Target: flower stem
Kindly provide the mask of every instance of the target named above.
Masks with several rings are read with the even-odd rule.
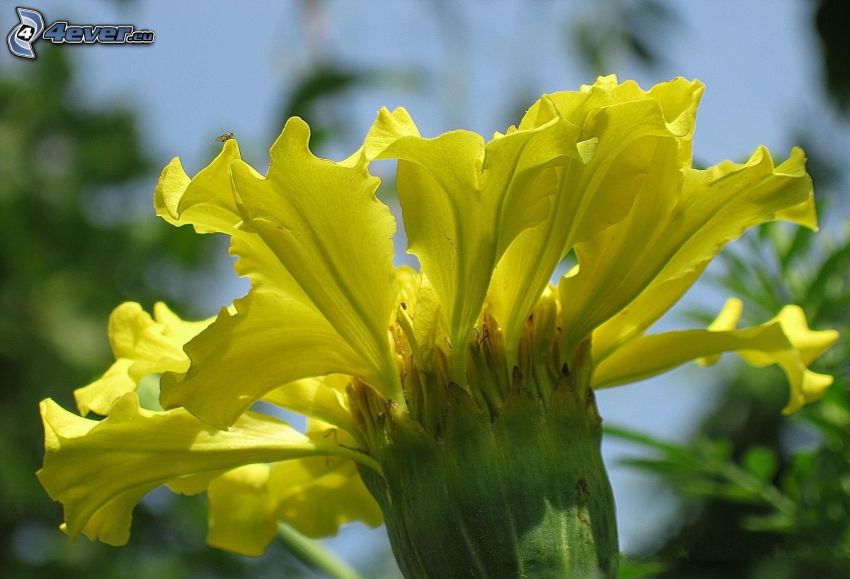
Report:
[[[361,579],[360,575],[354,570],[334,555],[330,550],[323,546],[320,542],[310,539],[286,523],[278,522],[278,536],[296,558],[312,570],[323,573],[333,579]]]

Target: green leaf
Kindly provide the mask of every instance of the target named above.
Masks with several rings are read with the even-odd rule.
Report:
[[[632,579],[656,577],[668,569],[669,565],[659,561],[637,560],[628,558],[621,553],[619,573],[619,579]]]
[[[770,481],[775,476],[779,466],[779,462],[775,452],[765,447],[756,446],[749,449],[746,453],[743,460],[743,464],[747,471],[763,481]]]

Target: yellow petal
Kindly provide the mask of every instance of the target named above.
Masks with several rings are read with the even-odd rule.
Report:
[[[359,520],[373,527],[382,523],[382,514],[374,499],[362,483],[355,464],[351,460],[325,456],[305,458],[270,464],[244,466],[225,473],[213,480],[208,488],[209,506],[209,528],[208,543],[214,546],[248,555],[261,555],[276,533],[276,522],[283,521],[310,537],[317,538],[335,535],[342,524]],[[323,421],[311,419],[308,423],[307,437],[319,441],[331,439],[349,447],[355,441]]]
[[[796,306],[786,306],[775,319],[759,326],[737,330],[733,329],[740,314],[740,304],[731,300],[710,329],[678,331],[637,337],[629,341],[599,362],[594,371],[592,382],[594,388],[603,388],[636,381],[661,373],[691,360],[701,360],[712,364],[723,352],[737,352],[753,366],[779,365],[786,375],[790,386],[790,398],[784,412],[789,413],[822,396],[833,380],[832,376],[814,373],[806,366],[833,344],[839,336],[835,331],[809,331],[802,311]]]
[[[395,224],[388,208],[374,196],[379,181],[367,173],[365,159],[355,164],[338,164],[313,156],[308,147],[309,129],[303,121],[294,117],[288,121],[283,132],[271,149],[271,165],[267,177],[262,178],[245,163],[237,161],[230,166],[246,228],[254,230],[274,253],[297,284],[327,321],[380,379],[371,385],[381,392],[403,403],[399,379],[390,343],[389,324],[396,304],[397,288],[392,260]]]
[[[284,520],[306,536],[316,538],[336,535],[340,526],[350,522],[360,521],[374,528],[384,522],[381,510],[361,480],[355,463],[350,460],[320,457],[279,463],[272,465],[269,483],[271,493],[274,499],[274,515],[277,519]]]
[[[623,102],[639,100],[657,100],[667,112],[665,116],[668,122],[679,122],[692,125],[697,105],[705,86],[699,81],[690,81],[682,77],[656,84],[647,91],[643,89],[632,79],[620,83],[616,74],[611,74],[598,77],[594,84],[582,84],[578,91],[561,91],[545,95],[573,122],[578,124],[584,116],[581,106],[594,108],[615,102]],[[521,129],[547,122],[553,114],[540,99],[531,106],[519,125]],[[691,118],[684,118],[685,113]],[[587,102],[588,95],[592,101]]]
[[[256,401],[277,387],[305,378],[335,372],[354,375],[368,383],[381,383],[381,379],[348,344],[315,306],[261,237],[252,232],[237,230],[231,239],[231,253],[237,257],[236,272],[251,279],[252,288],[247,297],[236,301],[232,310],[223,310],[208,330],[186,345],[185,350],[193,364],[187,374],[165,374],[162,379],[161,402],[165,407],[184,407],[203,420],[224,429]],[[302,409],[310,405],[309,399],[299,402]],[[254,370],[247,376],[244,371],[246,366]],[[290,402],[297,393],[297,389],[290,392]]]
[[[303,379],[279,387],[269,392],[263,397],[264,401],[310,417],[319,419],[339,428],[353,435],[357,434],[357,429],[349,409],[346,389],[351,381],[349,377],[341,375],[331,375],[329,376]]]
[[[415,315],[415,310],[418,300],[422,278],[419,272],[412,268],[407,266],[401,266],[396,269],[396,276],[399,286],[399,296],[400,306],[411,316]]]
[[[751,328],[714,332],[707,330],[682,330],[638,337],[615,351],[595,367],[592,383],[594,388],[604,388],[637,381],[664,372],[691,360],[719,355],[724,352],[757,349],[768,352],[779,352],[789,348],[789,343],[778,323],[769,323]]]
[[[605,357],[623,344],[644,332],[676,303],[702,274],[709,262],[706,262],[693,271],[682,276],[659,283],[654,283],[642,291],[630,304],[594,330],[592,342],[594,357]]]
[[[755,350],[741,352],[741,356],[751,365],[758,367],[774,364],[778,364],[788,377],[791,387],[791,396],[783,412],[789,414],[822,397],[833,382],[833,376],[816,373],[808,369],[809,365],[836,342],[839,337],[838,331],[832,330],[814,331],[809,329],[803,310],[798,306],[790,305],[784,307],[772,321],[779,323],[792,346],[789,350],[773,355]]]
[[[228,471],[211,482],[207,491],[209,501],[207,542],[211,546],[250,556],[261,556],[276,535],[276,521],[269,513],[268,481],[271,465],[265,464],[252,464]]]
[[[156,302],[153,308],[153,318],[156,323],[162,325],[162,335],[177,343],[184,344],[190,340],[204,329],[212,322],[212,318],[199,321],[188,321],[181,318],[175,313],[163,302]]]
[[[743,312],[743,303],[740,299],[734,298],[729,298],[724,305],[721,311],[712,323],[708,326],[707,330],[715,332],[732,330],[736,329],[739,321]],[[720,355],[697,359],[698,363],[706,366],[715,364],[719,360]]]
[[[156,188],[154,198],[154,205],[157,215],[176,226],[191,224],[198,233],[231,233],[241,220],[235,204],[229,170],[230,163],[241,157],[236,139],[230,139],[225,142],[221,151],[210,164],[191,179],[186,175],[178,158],[174,158],[163,170]]]
[[[219,428],[226,428],[256,401],[277,387],[306,377],[337,373],[349,373],[361,376],[373,376],[368,368],[363,367],[361,359],[315,309],[286,295],[264,288],[258,288],[234,303],[235,314],[223,309],[214,323],[185,346],[192,363],[186,374],[164,374],[161,384],[161,404],[167,408],[182,406],[204,421]]]
[[[530,109],[520,126],[534,126],[558,116],[581,127],[579,138],[584,144],[595,143],[592,156],[585,155],[584,161],[572,160],[561,169],[558,176],[559,185],[549,217],[538,225],[522,233],[507,251],[495,271],[490,296],[491,310],[505,333],[506,347],[510,352],[515,348],[528,316],[550,279],[554,269],[576,242],[581,241],[625,218],[640,191],[657,185],[647,174],[658,170],[656,150],[660,148],[669,155],[669,170],[675,172],[683,156],[690,160],[690,146],[696,109],[702,90],[702,84],[681,79],[655,86],[650,92],[641,91],[633,82],[617,85],[615,77],[602,77],[592,86],[577,92],[565,92],[546,95]]]
[[[426,276],[415,272],[406,272],[400,268],[399,278],[401,289],[401,301],[397,315],[397,320],[411,349],[416,367],[429,372],[433,368],[434,360],[433,350],[439,344],[446,344],[449,340],[441,310],[440,300]]]
[[[139,383],[130,376],[129,369],[134,365],[135,361],[129,358],[118,358],[101,377],[86,386],[74,390],[74,396],[79,413],[84,416],[92,412],[105,416],[116,400],[128,393],[136,390]]]
[[[222,474],[225,471],[219,470],[206,472],[197,473],[190,475],[184,476],[171,480],[166,483],[166,487],[174,493],[191,496],[206,491],[211,481]]]
[[[789,305],[784,307],[774,319],[780,323],[789,340],[800,356],[802,362],[806,365],[810,364],[834,344],[840,335],[834,330],[828,330],[814,331],[809,328],[804,312],[799,306]],[[760,357],[756,352],[747,356],[748,362],[754,365],[760,365],[772,363],[766,358]]]
[[[140,408],[135,393],[129,393],[115,403],[108,417],[100,422],[83,418],[66,411],[49,399],[42,401],[41,408],[45,431],[45,455],[43,468],[36,473],[42,485],[53,499],[63,502],[67,532],[73,539],[82,532],[91,538],[117,545],[127,542],[132,509],[145,493],[164,483],[187,476],[230,469],[247,464],[276,461],[320,455],[337,455],[363,461],[375,468],[379,468],[372,460],[360,453],[338,445],[332,440],[312,440],[277,419],[247,412],[229,431],[221,431],[207,426],[182,409],[163,412],[150,412]]]
[[[372,527],[380,525],[383,519],[380,509],[363,484],[353,461],[321,458],[306,458],[271,464],[253,464],[232,470],[213,480],[208,489],[209,505],[209,529],[207,541],[212,546],[251,556],[261,556],[275,536],[278,521],[284,521],[309,537],[318,538],[336,535],[341,525],[359,520]]]
[[[360,478],[357,465],[352,460],[336,457],[325,456],[308,458],[272,464],[269,479],[269,491],[271,499],[269,511],[275,519],[284,521],[308,537],[318,538],[336,535],[340,526],[349,522],[360,521],[374,528],[383,522],[383,516],[377,503]],[[354,439],[324,421],[310,418],[307,422],[307,436],[318,441],[333,439],[339,444],[348,447],[356,445]]]
[[[766,149],[761,146],[745,164],[725,162],[707,170],[677,169],[669,151],[658,157],[643,189],[627,218],[576,246],[580,269],[576,276],[561,281],[560,290],[563,307],[564,349],[569,351],[593,330],[625,308],[643,292],[654,285],[674,281],[700,270],[730,241],[737,238],[748,228],[776,219],[792,219],[803,225],[814,227],[811,181],[805,172],[803,152],[796,148],[786,162],[776,167]],[[673,305],[667,297],[665,304]]]
[[[185,372],[188,367],[189,361],[182,348],[185,343],[209,324],[211,320],[188,322],[181,319],[160,302],[155,305],[153,318],[136,303],[127,302],[117,307],[111,314],[108,328],[109,338],[116,361],[101,378],[84,387],[77,389],[74,393],[80,414],[85,415],[92,411],[105,416],[114,402],[128,392],[135,391],[141,379],[151,374],[157,374],[168,371],[175,372]]]
[[[365,151],[370,159],[399,159],[397,184],[410,251],[419,258],[423,272],[439,296],[454,351],[455,373],[462,376],[464,347],[479,316],[495,265],[514,238],[525,229],[540,222],[548,215],[555,182],[552,166],[580,156],[575,141],[578,128],[556,117],[537,128],[499,135],[487,144],[479,135],[466,131],[454,131],[433,139],[423,139],[404,108],[392,112],[382,109],[366,140]]]
[[[223,311],[209,330],[185,347],[193,365],[187,375],[166,374],[163,379],[161,401],[165,407],[183,406],[202,419],[224,429],[254,402],[282,384],[333,372],[353,375],[388,392],[387,379],[376,367],[378,362],[368,360],[365,346],[356,350],[301,286],[305,273],[297,280],[284,265],[276,252],[250,225],[242,224],[231,232],[231,253],[237,257],[236,272],[251,279],[252,290],[246,298],[237,301],[233,310]],[[313,170],[318,174],[333,173],[338,182],[346,177],[361,183],[368,178],[355,158],[346,161],[347,169],[310,157]],[[304,126],[291,124],[276,146],[274,156],[287,155],[281,148],[285,142],[307,137]],[[241,170],[251,187],[265,187],[271,183],[244,163]],[[336,181],[324,184],[335,188],[335,195],[347,195],[349,190]],[[296,265],[303,268],[312,247],[306,247],[301,260]],[[296,388],[289,392],[289,402],[295,404],[295,395],[305,393]],[[330,302],[346,289],[342,287],[330,294]],[[297,402],[303,409],[311,404],[309,397]],[[312,179],[312,187],[322,186],[321,179]],[[302,231],[309,245],[311,229]],[[359,325],[348,321],[349,333]],[[243,372],[246,366],[256,370],[247,375]],[[348,275],[356,277],[360,273],[351,268]],[[331,312],[338,317],[345,304],[339,304],[339,311]],[[384,341],[388,342],[388,327],[383,330]],[[309,154],[305,143],[300,155]],[[288,172],[294,180],[298,172]],[[281,189],[281,193],[288,195],[288,189]]]

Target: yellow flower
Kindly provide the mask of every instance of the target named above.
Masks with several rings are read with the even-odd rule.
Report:
[[[799,148],[778,166],[762,146],[744,163],[725,162],[704,171],[692,168],[691,142],[702,84],[678,79],[645,90],[610,76],[575,91],[544,95],[517,124],[489,141],[462,130],[424,139],[405,110],[381,111],[360,149],[339,164],[315,157],[308,149],[309,129],[301,119],[291,118],[271,150],[271,165],[265,177],[240,159],[237,142],[229,139],[209,166],[190,180],[176,158],[164,169],[155,194],[156,213],[175,226],[191,224],[197,232],[229,234],[238,275],[249,277],[252,290],[212,320],[189,324],[158,304],[153,319],[133,303],[119,306],[109,323],[116,362],[101,379],[77,391],[79,410],[107,416],[99,421],[71,414],[47,399],[42,404],[47,450],[39,479],[53,498],[64,503],[67,532],[121,545],[128,540],[131,511],[144,494],[161,483],[183,493],[209,492],[211,545],[259,555],[274,535],[275,522],[283,519],[310,536],[327,536],[348,520],[380,524],[382,508],[403,571],[410,576],[434,571],[420,557],[400,554],[423,540],[398,516],[416,483],[412,464],[426,456],[448,456],[449,471],[466,468],[448,448],[470,434],[462,426],[485,415],[500,453],[513,443],[527,399],[552,414],[568,394],[581,402],[590,446],[598,456],[598,422],[591,390],[637,381],[693,360],[712,364],[723,352],[736,352],[754,366],[779,364],[792,386],[788,413],[821,396],[833,380],[807,367],[838,338],[834,331],[810,331],[800,308],[791,305],[761,326],[736,329],[742,306],[732,299],[710,328],[647,335],[648,329],[681,298],[723,246],[749,228],[778,219],[816,228],[811,184]],[[394,219],[375,195],[379,180],[367,172],[372,159],[398,159],[397,185],[410,251],[418,257],[422,271],[393,266]],[[475,553],[470,562],[485,575],[499,543],[496,530],[478,547],[467,518],[460,532]],[[274,418],[251,410],[259,400],[310,416],[305,435]],[[143,376],[161,373],[161,410],[142,410],[134,389]],[[478,497],[487,496],[486,480],[501,477],[478,463],[478,475],[465,478]],[[617,544],[610,518],[605,531],[575,531],[582,540]],[[552,286],[552,272],[571,251],[579,264]],[[527,480],[505,479],[499,497]],[[512,524],[535,538],[514,512]],[[599,460],[596,482],[608,485]],[[514,533],[516,549],[530,548]],[[457,473],[435,483],[451,485]],[[470,512],[487,513],[479,503]]]

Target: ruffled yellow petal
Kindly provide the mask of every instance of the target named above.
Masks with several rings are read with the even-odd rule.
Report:
[[[278,386],[307,377],[339,372],[348,372],[362,376],[371,376],[369,369],[363,366],[360,358],[321,316],[317,316],[315,309],[285,295],[265,289],[254,289],[246,297],[234,302],[235,314],[224,309],[210,327],[186,345],[186,351],[193,363],[186,374],[165,374],[161,384],[161,403],[167,408],[182,406],[206,422],[219,428],[226,428],[256,401]]]
[[[184,406],[209,423],[224,429],[262,395],[284,382],[336,370],[345,370],[362,375],[367,373],[357,357],[313,305],[274,253],[255,232],[238,228],[243,220],[236,206],[230,171],[231,162],[241,158],[236,140],[229,139],[212,162],[192,179],[187,176],[176,157],[163,171],[155,193],[154,203],[158,214],[174,225],[192,224],[200,233],[223,232],[232,236],[231,253],[237,257],[236,272],[250,278],[254,289],[248,297],[238,301],[231,310],[223,310],[210,332],[188,346],[187,351],[195,362],[190,376],[170,375],[164,379],[162,402],[167,407]],[[341,351],[341,355],[311,364],[307,352],[317,349],[333,352]],[[244,365],[262,369],[246,381],[240,369]],[[254,338],[245,348],[239,347],[246,335]],[[290,358],[277,356],[280,351],[290,353]],[[243,386],[240,392],[234,389],[234,383]],[[292,359],[304,362],[292,364]]]
[[[679,260],[676,265],[665,267],[664,271],[625,308],[595,330],[593,337],[594,351],[604,355],[635,336],[645,331],[678,301],[700,276],[712,259],[722,248],[724,244],[718,244],[712,248],[709,240],[696,238],[691,242],[691,249],[705,252],[698,258],[691,254],[693,261]],[[805,159],[801,150],[795,148],[790,158],[776,168],[775,173],[782,176],[790,186],[806,188],[805,194],[796,196],[806,199],[801,203],[779,210],[773,218],[787,220],[816,230],[817,224],[810,181],[805,172]],[[736,167],[730,163],[722,163],[711,170],[720,172],[724,168]],[[769,157],[762,157],[763,161],[769,161]]]
[[[295,460],[272,464],[255,464],[234,469],[213,480],[208,489],[209,505],[209,528],[207,542],[212,546],[251,556],[260,556],[277,534],[277,521],[284,521],[309,537],[318,538],[335,535],[343,524],[360,520],[371,527],[379,526],[383,520],[380,508],[363,484],[352,461],[327,460],[321,458]]]
[[[162,386],[162,404],[167,407],[183,406],[209,423],[221,428],[230,424],[255,401],[267,392],[283,383],[309,376],[336,371],[345,371],[377,382],[375,375],[338,334],[259,235],[241,226],[242,218],[236,206],[230,171],[231,163],[240,158],[236,140],[226,141],[220,154],[190,181],[175,158],[164,170],[155,194],[155,204],[158,214],[175,225],[191,224],[200,232],[223,232],[232,236],[231,253],[237,256],[236,272],[250,278],[253,289],[249,296],[236,302],[233,308],[222,311],[208,332],[185,347],[194,364],[188,376],[183,376],[184,368],[166,376]],[[244,377],[243,367],[258,369],[248,378]],[[321,359],[311,355],[315,350],[329,353]],[[247,343],[243,342],[245,336],[251,337]]]
[[[41,483],[53,499],[64,503],[67,533],[73,538],[82,533],[113,545],[124,544],[128,538],[132,509],[142,496],[157,486],[182,477],[231,469],[242,465],[260,462],[271,462],[317,455],[336,455],[358,460],[379,470],[373,460],[360,453],[338,445],[332,439],[322,440],[310,439],[277,419],[247,412],[227,432],[211,428],[181,409],[164,412],[152,412],[140,409],[136,393],[129,393],[115,403],[108,417],[100,422],[83,418],[66,411],[49,399],[42,401],[41,408],[45,431],[45,450],[44,467],[36,473]]]
[[[580,156],[576,143],[577,128],[557,117],[531,130],[513,130],[486,143],[479,135],[466,131],[454,131],[433,139],[422,138],[407,112],[403,108],[391,112],[382,108],[366,140],[365,153],[371,159],[399,159],[397,183],[410,251],[419,258],[423,272],[439,296],[451,340],[456,375],[463,375],[464,347],[480,314],[494,267],[514,238],[525,229],[545,219],[550,209],[550,197],[554,191],[555,175],[552,166]]]
[[[576,276],[561,281],[560,289],[563,308],[564,348],[569,351],[593,330],[623,310],[644,291],[655,285],[671,282],[700,270],[730,241],[737,238],[748,228],[776,219],[789,219],[809,227],[815,227],[811,181],[805,170],[803,152],[796,148],[787,161],[775,167],[768,151],[761,146],[745,164],[725,162],[705,171],[685,168],[678,172],[669,151],[655,160],[653,171],[647,176],[647,185],[637,197],[631,212],[625,219],[575,247],[581,269]],[[631,327],[643,329],[654,320],[647,316],[637,322],[630,320]],[[681,294],[663,299],[669,308]],[[650,308],[653,314],[661,308]],[[614,341],[624,341],[622,335]]]
[[[679,331],[636,337],[597,363],[592,380],[593,388],[603,388],[636,381],[661,373],[692,360],[707,364],[714,363],[723,352],[737,352],[750,364],[756,366],[779,365],[788,378],[790,389],[790,400],[783,412],[790,413],[821,397],[833,381],[832,376],[815,373],[806,367],[838,339],[838,333],[832,330],[810,331],[802,311],[798,306],[787,306],[773,319],[757,327],[734,330],[741,313],[741,303],[731,299],[709,329]]]
[[[209,501],[208,512],[208,528],[207,543],[211,546],[250,556],[262,555],[276,534],[276,521],[269,513],[268,479],[272,464],[251,464],[228,471],[211,482],[207,491]]]
[[[189,322],[182,320],[161,302],[155,305],[153,318],[135,302],[127,302],[117,307],[110,316],[108,328],[109,339],[116,361],[101,378],[73,392],[80,414],[85,415],[91,411],[105,416],[114,402],[128,392],[135,391],[141,379],[148,375],[166,372],[185,372],[189,365],[189,360],[182,349],[184,344],[213,321]]]
[[[615,103],[647,100],[659,103],[665,112],[665,119],[678,133],[685,135],[692,132],[698,105],[704,91],[704,85],[698,80],[690,81],[682,77],[656,84],[647,91],[641,88],[635,81],[629,80],[620,83],[616,74],[598,77],[593,84],[581,85],[578,91],[562,91],[546,95],[531,106],[519,125],[521,129],[539,125],[548,121],[554,114],[560,114],[575,124],[581,124],[588,111]],[[557,113],[545,103],[546,98],[557,107]]]
[[[105,416],[114,402],[121,397],[129,392],[135,391],[138,385],[137,381],[131,378],[129,370],[136,363],[132,358],[118,358],[101,377],[86,386],[74,390],[74,397],[79,413],[84,416],[92,412]]]
[[[232,310],[224,310],[208,330],[185,346],[193,365],[187,374],[166,374],[163,379],[161,401],[165,407],[184,407],[203,420],[224,429],[256,401],[280,385],[315,376],[338,372],[354,375],[388,393],[392,386],[375,356],[388,356],[389,342],[388,331],[390,308],[380,336],[367,336],[368,340],[384,340],[385,352],[370,353],[367,346],[353,347],[358,342],[349,340],[301,286],[312,258],[317,254],[336,256],[343,231],[333,231],[321,238],[312,237],[314,230],[294,228],[300,236],[284,235],[274,250],[251,225],[241,224],[231,231],[231,254],[237,257],[236,272],[251,279],[252,288],[247,297],[236,301]],[[277,169],[267,181],[247,165],[241,164],[241,177],[250,193],[244,195],[250,200],[257,197],[261,206],[266,189],[273,186],[279,195],[287,195],[293,204],[288,207],[293,211],[315,200],[312,188],[319,188],[327,194],[347,197],[349,217],[359,216],[360,221],[345,232],[364,228],[373,217],[386,217],[380,209],[369,208],[372,183],[361,167],[349,159],[345,168],[312,157],[306,149],[307,134],[299,121],[293,121],[275,146],[273,157],[288,156],[287,147],[302,147],[298,155],[312,159],[309,175],[287,170],[286,165],[279,167],[293,181],[284,187],[278,184]],[[368,286],[355,269],[347,269],[352,279],[336,278],[324,288],[313,287],[312,294],[326,292],[324,303],[338,320],[347,305],[339,300],[351,289],[361,302],[373,305],[362,296]],[[226,170],[217,167],[222,158],[221,154],[206,170],[204,189],[227,188],[231,180]],[[382,243],[389,243],[392,227],[384,223],[386,237],[382,239],[363,239],[363,245],[349,247],[349,253],[365,251],[367,242],[379,253],[383,253]],[[349,337],[369,324],[376,326],[377,312],[371,311],[372,320],[364,321],[346,320]],[[369,266],[373,285],[379,285],[381,260],[376,258]],[[278,254],[288,257],[302,274],[298,280],[284,265]],[[329,266],[337,268],[358,263],[349,257],[333,258]],[[333,224],[332,215],[311,215],[321,223]],[[348,195],[352,183],[366,188],[358,195]],[[280,230],[267,226],[266,236],[275,239]],[[394,294],[388,284],[374,295]],[[299,252],[288,252],[286,246],[301,243]],[[369,256],[360,256],[360,262],[371,262]],[[218,181],[215,187],[209,182],[214,176]],[[243,371],[245,367],[253,369],[249,376]],[[328,276],[331,267],[325,267],[322,271]],[[311,244],[321,241],[326,244],[321,247]],[[299,188],[297,195],[291,193],[293,187]]]
[[[791,387],[791,396],[783,412],[789,414],[822,397],[833,382],[833,376],[816,373],[808,369],[809,365],[836,342],[839,337],[838,331],[833,330],[813,331],[809,329],[803,310],[798,306],[790,305],[784,307],[772,321],[780,324],[793,348],[776,354],[771,354],[754,350],[739,353],[748,364],[757,367],[778,364],[788,377]]]
[[[182,319],[175,313],[163,302],[156,302],[153,308],[153,318],[156,323],[162,325],[162,335],[176,343],[184,344],[190,340],[208,326],[213,321],[213,317],[199,321],[191,321]]]
[[[835,343],[839,337],[839,333],[834,330],[828,330],[814,331],[809,328],[804,312],[799,306],[789,305],[784,307],[774,319],[782,325],[783,330],[804,364],[809,365]],[[745,357],[749,363],[756,366],[767,365],[772,363],[768,357],[760,355],[756,352],[748,353]]]
[[[208,488],[209,506],[209,526],[208,543],[213,546],[252,556],[261,555],[276,533],[276,522],[283,521],[309,537],[318,538],[335,535],[341,525],[359,520],[372,527],[380,525],[383,519],[379,507],[360,479],[355,463],[350,460],[325,456],[304,458],[271,464],[257,464],[244,466],[225,473],[213,480]],[[353,440],[321,420],[309,420],[307,434],[309,438],[319,441],[331,439],[347,446],[353,445]]]
[[[559,117],[582,128],[578,137],[586,148],[593,143],[593,153],[584,155],[584,161],[572,160],[559,170],[557,192],[553,198],[552,211],[542,223],[523,232],[507,251],[495,271],[489,298],[492,313],[501,324],[508,350],[515,348],[528,316],[549,281],[555,268],[573,246],[626,217],[637,195],[657,185],[663,170],[676,172],[684,156],[690,162],[690,148],[697,105],[703,88],[701,84],[682,79],[658,85],[648,92],[641,91],[633,81],[618,85],[615,76],[601,78],[593,85],[576,92],[563,92],[546,95],[531,107],[519,127],[532,127]],[[659,155],[666,155],[666,165]]]
[[[308,537],[318,538],[336,535],[340,526],[350,522],[362,522],[373,528],[378,526],[384,521],[380,508],[361,480],[355,463],[350,460],[313,458],[274,464],[271,471],[269,483],[270,491],[275,498],[274,516],[288,523]]]
[[[357,466],[352,460],[339,457],[324,456],[307,458],[273,464],[269,476],[270,513],[274,519],[284,521],[306,536],[313,538],[318,538],[336,535],[340,526],[350,522],[360,521],[374,528],[384,522],[380,508],[361,480]],[[322,420],[307,419],[307,437],[319,441],[331,439],[344,447],[352,447],[356,443],[349,435],[336,429],[333,425]]]
[[[365,158],[356,163],[338,164],[313,156],[308,147],[309,129],[303,121],[294,117],[288,121],[283,132],[271,149],[271,165],[267,177],[261,177],[245,163],[238,161],[230,165],[245,227],[256,232],[278,258],[303,292],[327,321],[358,355],[378,379],[371,384],[385,395],[403,403],[397,370],[389,339],[389,323],[396,304],[397,288],[392,260],[392,241],[395,225],[389,209],[374,196],[379,181],[367,173]]]
[[[157,215],[175,226],[191,224],[198,233],[233,233],[235,228],[242,220],[236,208],[229,171],[230,163],[241,157],[236,139],[230,139],[225,142],[221,151],[210,164],[191,179],[186,174],[178,158],[174,158],[163,170],[156,188],[154,198],[154,205]]]

